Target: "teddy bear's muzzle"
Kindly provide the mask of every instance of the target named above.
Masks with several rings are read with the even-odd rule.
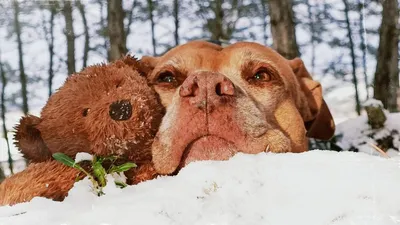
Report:
[[[132,106],[129,100],[119,100],[115,102],[114,102],[110,105],[109,114],[112,119],[116,121],[122,121],[130,119],[132,115]]]

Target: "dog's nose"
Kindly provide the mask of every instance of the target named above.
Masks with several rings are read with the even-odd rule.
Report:
[[[109,114],[112,119],[118,121],[122,121],[130,119],[132,115],[132,106],[129,100],[119,100],[112,103],[109,108]]]
[[[208,72],[198,72],[190,75],[186,78],[184,82],[181,86],[179,92],[180,96],[185,99],[189,99],[189,103],[203,110],[207,109],[212,110],[216,106],[227,102],[227,98],[235,96],[235,86],[228,78],[223,75],[218,73]]]

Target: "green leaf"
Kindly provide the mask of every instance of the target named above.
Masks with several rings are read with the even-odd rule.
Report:
[[[63,153],[55,153],[52,155],[54,159],[66,165],[79,170],[86,174],[88,176],[90,176],[90,174],[85,170],[71,158]]]
[[[86,174],[92,182],[94,188],[98,196],[104,195],[102,188],[106,186],[107,180],[106,178],[107,174],[117,173],[124,172],[132,168],[138,167],[135,163],[130,162],[122,164],[117,166],[113,165],[118,158],[118,156],[113,156],[103,157],[93,156],[92,165],[92,169],[91,174],[84,169],[70,157],[62,153],[54,153],[53,156],[54,159],[70,167],[76,168]],[[111,161],[111,167],[108,171],[103,167],[102,163],[107,160]],[[127,187],[127,184],[119,181],[115,181],[115,184],[121,188]],[[78,180],[79,175],[78,175],[76,180]]]
[[[109,157],[104,157],[103,160],[104,161],[108,160],[113,162],[114,161],[119,158],[117,157],[119,156],[107,156]]]
[[[103,163],[102,162],[102,158],[95,155],[93,155],[92,163],[97,162]]]
[[[105,187],[106,185],[106,171],[101,163],[102,162],[97,161],[92,164],[93,173],[95,177],[96,177],[99,182],[99,184],[101,187]]]
[[[76,168],[75,166],[76,164],[74,160],[68,156],[63,153],[55,153],[52,155],[54,159],[68,166]]]
[[[129,162],[118,166],[113,165],[109,170],[108,173],[111,173],[109,174],[116,172],[124,172],[132,168],[134,168],[138,166],[134,163]]]

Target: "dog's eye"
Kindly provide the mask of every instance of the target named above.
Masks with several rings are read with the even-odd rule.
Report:
[[[158,76],[157,81],[159,83],[173,83],[177,80],[176,79],[173,73],[169,71],[165,71],[167,72],[163,72]]]
[[[248,79],[249,82],[267,82],[271,80],[271,76],[267,71],[261,70],[257,72],[253,76]]]

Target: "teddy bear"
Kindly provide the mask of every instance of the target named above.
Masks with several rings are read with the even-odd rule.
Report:
[[[59,90],[51,96],[41,112],[40,117],[30,115],[22,118],[16,128],[15,137],[15,144],[30,163],[26,169],[4,180],[0,185],[0,205],[11,204],[28,201],[37,196],[44,197],[60,201],[64,199],[73,185],[77,177],[82,176],[78,170],[64,165],[52,159],[52,154],[60,152],[74,158],[78,152],[84,152],[99,156],[117,156],[119,160],[133,162],[139,166],[126,172],[128,184],[136,184],[144,180],[152,179],[157,175],[152,165],[151,144],[161,122],[164,111],[159,98],[153,89],[149,87],[145,78],[146,66],[142,64],[133,57],[127,56],[112,63],[89,66],[79,73],[71,75]]]

